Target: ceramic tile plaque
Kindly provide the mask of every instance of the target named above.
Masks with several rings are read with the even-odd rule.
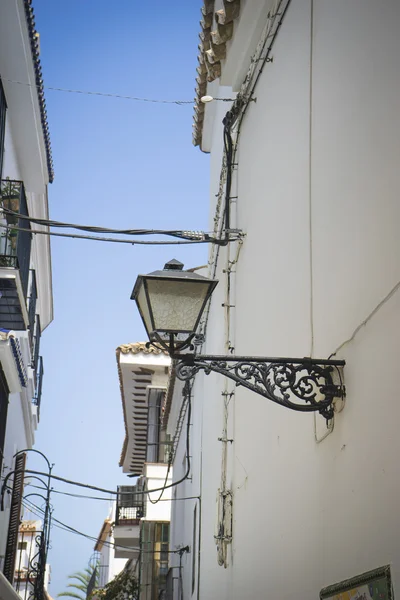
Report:
[[[385,566],[333,585],[327,587],[321,590],[320,595],[320,600],[394,600],[390,572],[390,566]]]

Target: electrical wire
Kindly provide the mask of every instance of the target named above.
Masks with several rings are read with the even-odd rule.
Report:
[[[130,495],[130,492],[119,492],[114,490],[110,490],[89,484],[67,479],[56,475],[52,473],[49,478],[71,485],[88,489],[91,489],[116,496]],[[50,474],[39,471],[27,469],[23,470],[18,470],[10,471],[4,479],[1,493],[2,497],[1,499],[2,511],[4,508],[4,491],[7,486],[7,482],[10,476],[17,473],[22,473],[38,475],[46,475],[48,478]],[[136,492],[136,495],[144,495],[174,487],[184,481],[188,476],[190,469],[190,458],[187,454],[187,461],[188,467],[187,472],[184,477],[164,487],[147,490],[140,490]],[[188,403],[189,401],[189,414],[191,414],[191,401],[189,396]],[[189,442],[187,438],[187,449],[189,446]],[[188,432],[189,430],[189,424],[188,426]]]
[[[69,492],[65,492],[60,490],[56,490],[52,488],[51,491],[52,495],[54,493],[70,497],[74,497],[80,499],[98,500],[102,501],[113,502],[114,500],[109,498],[103,497],[91,496],[79,494],[74,494]],[[198,499],[198,496],[188,496],[190,497],[160,499],[159,501],[169,501],[167,502],[174,501],[185,500]],[[43,489],[45,488],[28,483],[29,486],[38,489]],[[6,489],[10,489],[8,485]]]
[[[172,100],[156,99],[124,95],[113,93],[109,93],[94,91],[63,88],[50,86],[46,86],[24,82],[17,80],[7,79],[2,76],[2,81],[6,81],[10,83],[37,88],[38,90],[43,89],[67,93],[72,93],[84,95],[98,96],[105,97],[122,99],[141,102],[163,104],[186,105],[191,105],[195,104],[195,100]]]
[[[91,233],[103,233],[110,234],[133,235],[167,235],[175,237],[181,237],[185,239],[201,239],[209,236],[209,232],[181,230],[138,229],[117,229],[100,226],[96,226],[58,221],[50,219],[44,219],[37,217],[31,217],[4,207],[2,207],[2,211],[6,214],[16,217],[25,221],[33,222],[40,225],[52,227],[56,227],[82,230]]]
[[[113,500],[107,497],[100,497],[77,494],[72,493],[54,489],[52,487],[51,493],[54,493],[67,496],[69,497],[73,497],[83,499],[101,500],[102,501],[112,502]],[[30,483],[25,484],[37,489],[45,489],[41,487]]]
[[[190,381],[186,381],[184,389],[184,394],[187,399],[187,415],[186,438],[186,461],[187,467],[185,475],[180,479],[172,484],[166,485],[168,478],[169,471],[172,464],[172,458],[170,458],[169,464],[166,477],[164,483],[163,487],[159,490],[151,490],[147,492],[150,493],[153,491],[161,491],[158,500],[153,500],[148,496],[149,501],[153,504],[156,504],[160,501],[165,490],[175,486],[183,482],[189,477],[191,468],[190,452],[190,448],[191,404],[191,386],[189,382]]]
[[[149,494],[148,499],[151,504],[156,504],[161,501],[162,497],[164,493],[165,487],[167,483],[172,464],[172,462],[173,461],[169,460],[166,474],[164,482],[162,491],[160,492],[159,497],[155,500],[151,499]]]
[[[84,537],[90,541],[98,542],[98,537],[92,536],[74,528],[52,517],[53,526],[61,530]],[[22,504],[31,512],[42,519],[44,511],[41,508],[30,501],[23,499]],[[133,551],[140,551],[140,547],[122,545],[118,543],[105,540],[101,543],[108,547]],[[174,554],[179,553],[179,550],[162,551]],[[154,551],[144,552],[149,554],[160,553],[159,549]]]
[[[90,541],[98,542],[98,537],[92,536],[74,528],[53,517],[52,518],[53,526],[61,530],[78,535],[87,539]],[[22,502],[25,507],[31,512],[40,518],[42,518],[44,512],[41,508],[30,501],[23,499]],[[138,547],[126,546],[105,540],[103,544],[109,547],[125,549],[133,551],[139,549]]]
[[[164,490],[177,486],[189,477],[191,467],[190,454],[191,398],[191,390],[190,383],[186,382],[185,388],[188,405],[187,416],[186,454],[187,469],[185,475],[178,480],[168,485],[164,483],[163,487],[150,490],[140,490],[136,492],[136,495],[142,495],[160,491],[162,496]],[[95,490],[105,493],[119,496],[130,495],[130,492],[119,492],[114,490],[110,490],[71,480],[52,474],[49,477],[68,484]],[[4,510],[4,494],[6,489],[12,489],[7,484],[9,477],[13,474],[17,473],[18,471],[10,471],[4,479],[1,491],[1,509]],[[48,478],[50,474],[28,469],[19,471],[20,472],[33,475],[46,475]],[[81,535],[86,535],[76,529],[75,532]],[[70,528],[63,523],[59,522],[60,524]],[[58,522],[54,517],[53,521]]]
[[[128,100],[147,103],[180,105],[194,105],[197,100],[174,100],[156,99],[111,93],[83,90],[64,88],[34,84],[17,80],[9,79],[2,77],[2,81],[6,81],[10,83],[27,86],[28,87],[34,87],[39,90],[44,89],[67,93],[74,93],[84,95],[96,96]],[[231,102],[233,98],[213,98],[213,101]]]
[[[47,231],[48,230],[35,230],[28,228],[24,228],[12,225],[13,230],[26,232],[34,234],[38,234],[50,236],[97,241],[106,242],[121,243],[133,245],[182,245],[207,243],[220,244],[225,245],[225,240],[207,239],[192,240],[184,239],[180,240],[152,241],[111,238],[98,236],[90,236],[78,234],[71,234]],[[0,224],[0,228],[5,229],[9,229],[10,227],[6,225]]]
[[[188,407],[187,424],[186,446],[187,468],[187,477],[189,476],[190,470],[190,461],[189,454],[190,450],[189,445],[189,439],[191,412],[191,403]],[[173,458],[172,453],[169,458],[167,470],[162,490],[159,495],[158,499],[153,500],[148,496],[149,501],[153,504],[157,504],[162,498],[168,479],[170,471],[172,466]],[[186,391],[186,397],[189,403],[190,401],[191,389],[189,381],[185,383],[184,396]]]

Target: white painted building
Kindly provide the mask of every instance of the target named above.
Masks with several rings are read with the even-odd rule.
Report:
[[[400,594],[400,550],[398,539],[400,490],[398,421],[400,413],[397,373],[400,350],[400,217],[398,157],[400,153],[400,62],[400,4],[393,0],[291,0],[204,0],[194,142],[211,155],[210,226],[222,227],[226,176],[222,121],[232,104],[219,101],[202,104],[199,97],[232,98],[241,90],[245,101],[237,109],[232,135],[235,151],[230,198],[231,228],[244,232],[244,240],[210,250],[210,275],[220,280],[210,304],[204,353],[292,357],[337,358],[345,360],[344,377],[347,393],[345,406],[328,425],[322,417],[288,410],[213,373],[197,375],[192,392],[190,443],[190,478],[176,487],[176,498],[195,497],[191,500],[173,503],[170,548],[191,547],[181,560],[174,554],[169,597],[232,600],[271,598],[286,600],[318,598],[322,588],[389,564],[395,593]],[[187,468],[186,443],[187,412],[181,425],[182,384],[177,380],[172,400],[166,410],[169,436],[181,431],[173,462],[175,482],[182,478]]]
[[[158,597],[164,588],[169,565],[169,527],[171,512],[171,497],[172,467],[168,463],[171,444],[168,439],[162,417],[162,412],[169,376],[171,360],[165,352],[152,348],[146,348],[145,343],[134,343],[120,346],[117,350],[117,362],[126,434],[121,455],[120,464],[124,473],[139,477],[134,485],[119,486],[114,529],[114,538],[116,543],[115,556],[130,558],[135,566],[140,586],[140,600],[152,600]],[[148,489],[154,492],[145,493]]]
[[[18,537],[13,586],[16,591],[22,600],[28,600],[34,592],[34,588],[36,577],[34,569],[39,551],[38,540],[42,532],[42,522],[37,520],[29,520],[23,519],[20,524]],[[46,564],[44,579],[44,590],[47,592],[51,577],[51,568],[49,564]]]
[[[33,225],[24,217],[48,218],[47,186],[54,178],[39,53],[40,44],[30,0],[8,0],[0,3],[0,475],[2,480],[15,469],[15,454],[19,451],[33,446],[39,419],[43,376],[43,364],[40,352],[40,336],[53,319],[53,305],[50,248],[49,236],[43,235],[32,235],[29,229],[43,229],[41,225]],[[0,511],[0,572],[0,597],[5,598],[10,590],[3,578],[13,579],[19,518],[19,510],[16,506],[9,529],[10,504],[11,496],[7,495],[3,511]],[[8,481],[11,487],[15,481],[12,476]]]
[[[108,516],[104,521],[96,543],[94,549],[98,554],[98,578],[97,587],[102,588],[121,572],[124,568],[127,562],[127,558],[117,558],[115,555],[115,542],[113,532],[113,525],[115,518],[115,502],[114,502],[109,512]]]

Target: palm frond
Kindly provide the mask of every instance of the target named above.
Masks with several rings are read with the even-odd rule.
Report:
[[[81,584],[70,583],[66,585],[68,588],[72,588],[76,589],[80,591],[86,592],[87,587],[87,583]]]
[[[73,591],[67,590],[58,594],[57,597],[67,597],[74,598],[77,600],[86,600],[86,595],[89,583],[93,573],[97,567],[97,565],[85,568],[83,571],[73,573],[68,576],[70,583],[67,584],[67,588],[71,588],[78,591],[84,594],[79,594]]]
[[[85,600],[85,596],[80,595],[72,592],[66,591],[58,594],[57,597],[69,597],[74,598],[78,600]]]
[[[89,582],[91,574],[90,576],[85,574],[80,573],[76,573],[67,577],[71,580],[71,581],[76,580],[82,583],[82,584],[86,584]]]

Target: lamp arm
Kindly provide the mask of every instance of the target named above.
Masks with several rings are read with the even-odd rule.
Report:
[[[328,420],[332,419],[334,414],[333,402],[335,398],[345,398],[345,387],[341,384],[336,386],[332,376],[334,369],[342,368],[346,362],[342,360],[334,360],[303,358],[278,358],[235,356],[217,356],[186,354],[174,354],[175,368],[178,379],[185,381],[191,379],[201,370],[207,375],[213,372],[218,373],[234,381],[237,386],[244,387],[284,407],[301,412],[318,412]]]

